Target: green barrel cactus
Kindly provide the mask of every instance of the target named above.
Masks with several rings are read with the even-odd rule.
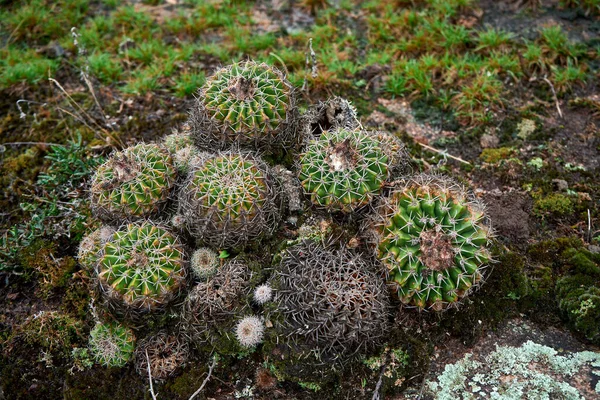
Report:
[[[299,168],[299,178],[305,191],[310,197],[313,204],[324,207],[331,211],[349,212],[367,204],[377,195],[381,193],[383,187],[391,176],[391,170],[404,158],[393,152],[401,149],[400,144],[397,149],[390,144],[396,141],[390,136],[382,132],[370,133],[360,130],[337,129],[323,132],[320,138],[310,142],[301,158]]]
[[[163,148],[153,144],[139,144],[116,153],[106,162],[98,168],[91,184],[91,199],[92,209],[97,216],[106,220],[117,220],[124,219],[131,220],[149,216],[158,212],[167,200],[176,178],[176,171],[170,156]]]
[[[247,154],[228,152],[201,159],[192,169],[180,193],[178,214],[185,218],[187,228],[194,237],[207,245],[220,249],[242,246],[261,237],[271,234],[277,226],[280,219],[281,201],[279,185],[268,166],[257,157]]]
[[[136,340],[132,330],[125,326],[115,322],[110,323],[97,323],[95,327],[90,331],[89,346],[90,350],[95,361],[104,366],[111,367],[122,367],[132,360],[134,353]]]
[[[104,246],[97,264],[96,273],[100,289],[114,303],[131,312],[160,309],[176,296],[185,282],[186,273],[183,247],[175,236],[166,230],[149,222],[130,224],[115,232],[112,238]]]
[[[258,147],[268,149],[292,143],[296,134],[296,111],[293,87],[277,69],[266,64],[249,61],[244,61],[218,70],[206,82],[200,90],[197,103],[190,113],[189,123],[195,142],[201,149],[212,150],[216,148],[225,149],[235,145]]]
[[[369,229],[377,256],[387,268],[390,285],[395,287],[402,302],[423,309],[428,308],[439,310],[456,303],[465,296],[482,281],[484,269],[492,259],[488,247],[493,236],[482,204],[468,195],[464,188],[448,179],[424,175],[419,175],[410,180],[403,182],[381,201],[369,225]]]

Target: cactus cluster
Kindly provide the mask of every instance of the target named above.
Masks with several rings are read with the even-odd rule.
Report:
[[[136,219],[150,216],[157,213],[165,203],[175,182],[176,171],[171,158],[163,148],[153,144],[139,144],[116,153],[107,161],[98,168],[91,184],[91,202],[92,208],[96,215],[105,220]]]
[[[184,252],[179,239],[163,228],[148,222],[129,224],[115,232],[110,240],[104,245],[96,267],[97,277],[100,288],[107,296],[118,304],[132,311],[152,310],[163,306],[173,299],[185,283]]]
[[[226,152],[199,161],[192,169],[180,193],[179,214],[184,217],[188,231],[201,242],[216,248],[235,248],[272,233],[279,223],[281,206],[277,182],[268,166],[258,158],[248,154]]]
[[[109,323],[97,323],[90,333],[89,346],[92,355],[96,362],[107,367],[121,367],[128,363],[133,358],[135,346],[135,337],[132,330],[123,325],[115,322]]]
[[[277,69],[271,66],[251,61],[245,61],[217,70],[206,82],[200,90],[197,102],[190,115],[189,122],[195,142],[202,149],[224,149],[237,145],[270,149],[294,142],[296,134],[296,111],[293,87]]]
[[[332,249],[312,240],[306,240],[285,250],[272,278],[272,285],[275,289],[274,300],[277,312],[282,314],[283,319],[279,328],[283,336],[295,342],[303,342],[304,352],[322,352],[324,356],[337,358],[368,348],[384,339],[387,332],[389,311],[390,306],[385,284],[364,258],[354,255],[345,249]]]
[[[173,160],[173,163],[177,170],[181,174],[186,174],[189,170],[190,164],[194,157],[198,156],[201,152],[193,145],[193,140],[190,134],[189,124],[184,124],[181,130],[174,130],[173,133],[164,137],[163,142],[164,146],[169,152]]]
[[[310,142],[305,151],[301,156],[298,175],[303,187],[310,198],[313,204],[324,207],[331,211],[337,211],[350,212],[370,202],[374,196],[378,195],[390,177],[393,161],[399,162],[398,156],[392,155],[394,150],[399,150],[391,146],[394,142],[393,138],[384,133],[373,134],[362,130],[337,129],[323,132],[319,138]]]
[[[484,269],[490,261],[491,257],[488,246],[493,236],[482,204],[469,196],[464,188],[450,180],[435,176],[419,175],[398,185],[389,196],[381,200],[369,226],[372,230],[377,256],[387,268],[390,283],[395,287],[402,302],[422,309],[427,308],[439,310],[457,302],[482,281]]]

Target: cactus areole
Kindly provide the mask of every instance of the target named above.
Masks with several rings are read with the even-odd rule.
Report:
[[[390,282],[396,289],[401,300],[405,303],[422,308],[430,308],[439,310],[458,301],[483,279],[483,269],[490,260],[490,254],[487,248],[492,236],[481,204],[473,200],[469,200],[461,187],[446,180],[419,176],[401,189],[393,191],[389,198],[382,201],[375,224],[378,240],[376,253],[378,257],[388,269]]]

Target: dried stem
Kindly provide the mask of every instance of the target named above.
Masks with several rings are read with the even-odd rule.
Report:
[[[192,394],[189,398],[189,400],[191,400],[199,394],[203,389],[206,384],[210,378],[212,374],[212,372],[216,364],[217,357],[213,355],[213,361],[209,368],[208,374],[206,378],[204,380],[201,385],[197,390],[197,391]]]

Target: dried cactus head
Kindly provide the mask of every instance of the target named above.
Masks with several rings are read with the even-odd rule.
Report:
[[[272,175],[269,167],[257,157],[239,153],[222,153],[199,161],[191,171],[180,193],[179,200],[179,214],[184,216],[188,231],[198,240],[215,248],[229,248],[242,247],[248,243],[271,234],[279,223],[282,204],[279,194],[278,183]]]
[[[233,259],[225,263],[214,276],[197,284],[188,294],[183,304],[182,317],[182,331],[196,346],[201,347],[207,345],[221,350],[228,346],[219,346],[225,342],[229,345],[234,341],[236,316],[243,315],[248,303],[248,298],[250,294],[250,285],[251,271],[245,263],[236,259]]]
[[[195,142],[201,149],[212,150],[229,148],[233,145],[249,146],[268,150],[295,142],[297,119],[293,87],[279,70],[266,64],[249,61],[244,61],[217,70],[206,82],[200,90],[197,102],[190,114],[189,122]]]
[[[116,153],[107,161],[98,168],[92,180],[90,192],[92,209],[95,215],[106,220],[133,220],[149,216],[158,212],[165,203],[175,182],[176,171],[170,156],[163,148],[153,144],[139,144]]]
[[[367,204],[377,195],[381,193],[382,188],[390,177],[391,171],[397,163],[403,161],[403,157],[399,156],[400,144],[391,137],[381,132],[374,133],[358,130],[337,129],[323,132],[319,139],[311,141],[301,157],[299,168],[299,178],[305,191],[310,197],[313,204],[324,207],[331,211],[338,211],[349,212]]]
[[[95,361],[104,366],[111,367],[122,367],[130,361],[133,357],[135,346],[135,337],[132,330],[125,326],[115,322],[110,323],[97,323],[95,327],[90,331],[89,347]]]
[[[320,101],[315,105],[308,109],[306,113],[301,116],[300,127],[304,141],[319,138],[324,131],[333,131],[338,129],[355,130],[360,128],[360,124],[357,115],[355,107],[347,100],[343,98],[335,96],[324,101]]]
[[[369,232],[378,257],[388,270],[389,282],[397,291],[402,302],[423,309],[428,308],[439,310],[456,303],[470,292],[482,281],[484,269],[492,258],[488,249],[493,235],[482,203],[476,200],[461,186],[446,178],[424,175],[419,175],[403,182],[382,200],[368,226]]]
[[[272,278],[276,320],[278,333],[293,349],[296,345],[302,353],[319,353],[322,360],[343,360],[352,355],[371,348],[384,340],[388,328],[389,300],[384,282],[372,269],[366,260],[343,249],[333,249],[311,240],[306,240],[285,250]]]
[[[183,248],[178,238],[166,230],[149,222],[143,222],[127,225],[115,232],[110,240],[106,242],[102,249],[96,269],[97,280],[102,293],[116,305],[134,313],[159,309],[167,305],[178,293],[185,284],[186,268]]]
[[[150,373],[153,379],[162,380],[174,375],[178,369],[182,368],[186,363],[189,357],[189,348],[185,340],[177,336],[162,331],[157,334],[149,337],[140,342],[135,352],[135,368],[139,375],[144,377],[148,377],[148,366],[150,366]]]

